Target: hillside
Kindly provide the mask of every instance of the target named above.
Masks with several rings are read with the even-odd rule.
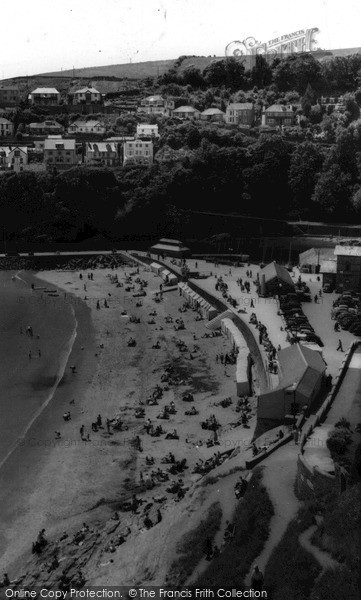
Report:
[[[58,77],[58,76],[87,78],[104,77],[112,77],[132,79],[142,79],[148,77],[156,77],[163,74],[173,66],[177,59],[169,59],[167,60],[153,61],[104,66],[84,68],[59,72],[47,73],[42,75]],[[216,60],[221,60],[225,56],[214,56],[187,56],[176,70],[180,73],[192,65],[202,71],[211,63]],[[331,58],[335,56],[345,56],[357,53],[361,53],[361,47],[356,48],[336,49],[326,51],[314,52],[315,57],[323,60]],[[249,67],[250,57],[244,57],[245,64],[246,68]]]
[[[110,65],[72,69],[29,76],[11,78],[4,80],[0,80],[0,83],[16,83],[21,85],[25,88],[37,86],[56,87],[61,91],[67,90],[75,85],[85,85],[90,81],[102,92],[120,91],[131,87],[131,82],[139,81],[148,78],[156,78],[175,66],[179,74],[191,66],[203,71],[208,65],[217,60],[221,60],[224,56],[217,57],[213,56],[186,56],[182,61],[174,59]],[[315,58],[323,62],[337,56],[342,57],[361,52],[361,47],[356,48],[336,49],[325,51],[321,50],[314,53]],[[251,68],[251,57],[244,57],[245,68]],[[116,81],[109,82],[110,78]],[[106,84],[104,80],[109,80]]]

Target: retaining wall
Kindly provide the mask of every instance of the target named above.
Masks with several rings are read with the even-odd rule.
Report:
[[[315,499],[318,495],[331,494],[338,494],[341,489],[337,465],[335,465],[335,475],[326,472],[316,466],[312,467],[308,462],[302,453],[308,438],[316,427],[324,421],[329,410],[336,397],[344,378],[355,350],[359,346],[361,342],[357,340],[351,344],[343,361],[340,368],[331,390],[318,411],[307,420],[304,426],[300,442],[301,453],[298,457],[296,485],[299,496],[306,499]]]
[[[250,393],[250,388],[248,376],[248,358],[249,350],[243,336],[240,331],[230,318],[223,318],[221,324],[221,329],[236,347],[238,351],[236,362],[236,390],[238,396],[249,395]]]

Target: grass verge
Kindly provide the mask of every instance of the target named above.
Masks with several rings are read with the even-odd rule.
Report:
[[[194,568],[202,558],[206,540],[208,537],[213,541],[216,534],[220,527],[222,516],[221,506],[219,502],[215,502],[210,506],[205,519],[201,521],[195,529],[185,534],[178,544],[177,549],[179,556],[171,565],[167,578],[167,585],[177,586],[181,586],[193,572]]]
[[[205,571],[194,584],[197,588],[212,587],[216,588],[237,586],[241,585],[253,562],[260,553],[269,534],[269,524],[274,511],[266,489],[262,483],[262,468],[257,468],[254,472],[244,497],[238,503],[233,520],[235,524],[235,536],[224,549],[218,557],[211,562]]]

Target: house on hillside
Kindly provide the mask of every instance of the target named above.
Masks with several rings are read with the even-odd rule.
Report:
[[[292,126],[295,121],[295,116],[291,105],[280,105],[274,104],[267,108],[263,108],[262,115],[262,127],[273,127]]]
[[[166,116],[170,116],[171,112],[174,108],[175,105],[173,100],[164,99],[161,95],[155,95],[144,98],[140,101],[140,105],[138,108],[138,112],[143,112],[149,114],[157,114]]]
[[[106,126],[100,121],[95,120],[83,121],[79,120],[68,126],[68,134],[91,134],[104,135],[106,132]]]
[[[29,103],[33,105],[40,106],[50,106],[59,105],[61,97],[60,92],[55,88],[37,88],[31,92],[28,97]]]
[[[96,104],[102,102],[102,94],[97,90],[93,87],[85,87],[75,91],[72,95],[73,99],[73,104]]]
[[[340,292],[344,290],[352,290],[357,292],[361,292],[361,245],[337,245],[334,251],[336,259],[336,282],[337,288]]]
[[[25,146],[8,146],[4,147],[0,147],[0,163],[2,170],[9,170],[17,172],[21,172],[25,170],[25,168],[28,163],[28,148]]]
[[[280,381],[276,388],[259,396],[257,406],[257,418],[284,421],[286,415],[296,415],[304,408],[310,409],[323,387],[326,375],[326,363],[318,352],[300,344],[293,344],[278,352],[277,359],[278,360]]]
[[[226,107],[226,111],[225,120],[227,124],[238,125],[246,125],[250,126],[254,124],[255,114],[254,107],[253,103],[246,102],[244,103],[231,103]]]
[[[151,165],[153,162],[153,145],[152,141],[148,141],[137,139],[132,140],[124,142],[123,149],[123,165],[130,164],[136,164]]]
[[[170,116],[175,117],[184,120],[195,119],[199,119],[200,117],[200,111],[191,106],[182,106],[178,108],[173,110],[172,111],[172,115]]]
[[[225,113],[221,110],[215,107],[213,108],[209,108],[203,111],[200,116],[200,119],[204,121],[217,122],[224,122],[225,118]]]
[[[77,162],[75,139],[49,138],[44,140],[44,161],[48,168],[54,167],[62,169],[66,168],[70,168],[76,164]]]
[[[56,135],[64,133],[64,127],[56,121],[52,120],[46,120],[40,123],[30,123],[28,127],[29,133],[33,135],[47,135],[52,134]]]
[[[87,142],[85,148],[85,155],[84,162],[89,166],[107,166],[111,167],[119,165],[119,160],[117,148],[117,144],[113,142]]]
[[[14,128],[13,123],[5,118],[0,117],[0,137],[10,137],[12,136],[14,132]]]
[[[289,273],[285,267],[273,261],[261,269],[258,274],[258,284],[259,294],[261,297],[279,295],[285,294],[290,292],[294,292],[295,286]]]
[[[142,123],[137,125],[136,133],[136,137],[142,139],[147,139],[157,138],[161,137],[159,136],[158,125],[154,124],[153,124]]]
[[[15,86],[10,86],[12,85],[7,86],[3,85],[4,86],[0,86],[0,105],[8,107],[13,107],[17,105],[20,101],[21,97],[19,88]]]

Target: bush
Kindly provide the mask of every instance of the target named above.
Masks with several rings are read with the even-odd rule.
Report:
[[[338,428],[350,429],[350,423],[345,417],[341,417],[341,418],[337,423],[336,421],[335,427]]]
[[[351,439],[351,435],[349,430],[343,427],[337,427],[329,433],[328,438],[326,444],[331,453],[340,454],[344,454]]]

